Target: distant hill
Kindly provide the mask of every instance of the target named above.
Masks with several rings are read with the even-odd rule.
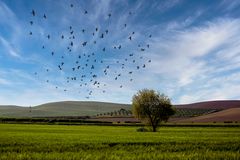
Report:
[[[68,116],[90,116],[99,114],[104,113],[116,111],[121,109],[122,108],[128,110],[132,109],[130,104],[105,103],[107,102],[82,101],[63,101],[61,102],[56,102],[44,104],[37,106],[32,107],[10,106],[1,106],[0,104],[0,117],[45,117]],[[230,101],[216,101],[202,102],[190,104],[180,105],[173,105],[177,108],[190,108],[188,114],[191,113],[191,114],[196,112],[192,109],[198,109],[196,113],[198,113],[199,109],[203,109],[204,113],[206,109],[216,109],[217,111],[232,108],[240,108],[240,100],[232,100]]]
[[[231,108],[229,109],[223,110],[218,112],[212,113],[205,115],[184,119],[175,122],[189,122],[187,123],[195,122],[199,123],[210,122],[240,122],[240,108]]]
[[[224,110],[222,109],[236,108],[240,108],[240,100],[222,100],[220,101],[211,101],[201,102],[189,104],[175,105],[175,107],[180,108],[190,108],[207,109],[215,109],[220,110],[218,109]]]
[[[65,101],[61,102],[56,102],[44,104],[37,106],[32,107],[10,106],[0,106],[0,117],[45,117],[66,116],[90,116],[95,115],[99,113],[103,113],[115,110],[118,110],[122,108],[125,109],[130,109],[130,105],[126,104],[109,103],[101,102],[80,101]]]

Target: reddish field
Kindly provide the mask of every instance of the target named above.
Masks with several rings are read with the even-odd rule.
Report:
[[[189,104],[175,105],[175,107],[180,108],[193,108],[210,109],[223,109],[236,108],[240,108],[240,100],[226,100],[224,101],[210,101],[195,103]]]
[[[231,108],[229,109],[228,109],[221,111],[205,115],[191,118],[179,120],[175,122],[200,122],[198,123],[207,122],[240,122],[240,108]]]

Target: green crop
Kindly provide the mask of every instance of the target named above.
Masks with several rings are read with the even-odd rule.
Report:
[[[126,160],[135,159],[150,159],[148,160],[157,159],[197,159],[201,160],[206,159],[225,159],[240,159],[240,127],[164,127],[160,127],[159,131],[155,133],[151,132],[136,132],[137,127],[113,126],[74,126],[52,125],[37,125],[31,124],[27,125],[21,124],[0,124],[0,159],[12,160],[25,159],[23,160],[38,159],[53,159],[57,160],[66,159],[79,159],[88,160],[97,159],[101,160],[110,159],[122,159]]]

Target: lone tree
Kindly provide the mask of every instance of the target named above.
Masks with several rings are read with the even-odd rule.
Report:
[[[133,113],[136,117],[152,127],[152,132],[156,132],[158,126],[162,121],[166,122],[169,118],[170,116],[175,114],[175,110],[171,104],[171,102],[169,98],[165,95],[160,93],[153,90],[145,89],[139,91],[133,96],[132,101]]]

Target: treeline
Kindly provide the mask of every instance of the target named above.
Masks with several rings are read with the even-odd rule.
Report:
[[[74,120],[74,117],[68,118],[70,117],[65,117],[57,118],[49,117],[47,118],[0,118],[0,123],[46,123],[50,124],[53,123],[51,124],[60,123],[112,123],[110,122],[105,122],[90,120],[86,118],[87,119],[77,119],[76,116]]]
[[[121,109],[120,110],[116,110],[111,112],[101,113],[100,113],[95,116],[100,117],[105,116],[103,117],[111,116],[115,116],[113,117],[118,116],[132,116],[132,111],[131,110]]]
[[[176,108],[176,113],[171,117],[192,117],[199,116],[212,113],[219,111],[221,110],[213,109],[206,109],[190,108]],[[120,110],[116,110],[111,112],[101,113],[100,113],[95,116],[100,117],[126,117],[130,116],[129,117],[133,116],[131,110],[121,109]]]

